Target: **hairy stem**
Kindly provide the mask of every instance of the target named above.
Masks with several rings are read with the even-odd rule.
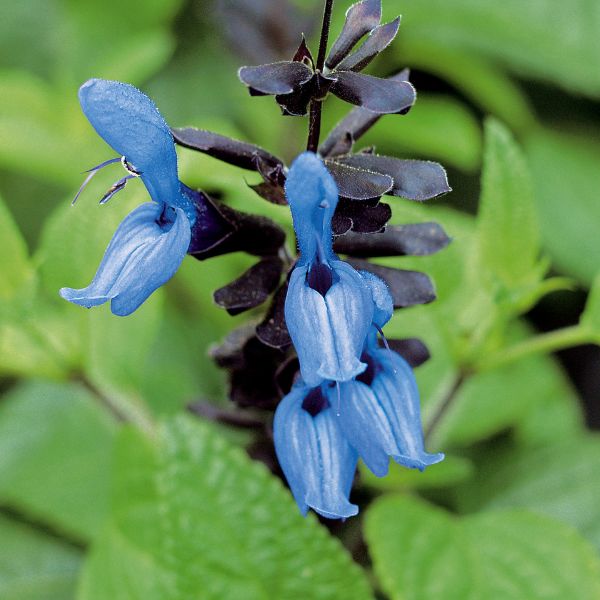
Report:
[[[312,99],[310,105],[309,125],[308,132],[307,150],[316,152],[318,147],[320,135],[321,123],[322,100],[317,93],[317,98]],[[317,73],[322,72],[325,63],[333,3],[334,0],[326,0],[324,10],[317,61],[315,67]]]

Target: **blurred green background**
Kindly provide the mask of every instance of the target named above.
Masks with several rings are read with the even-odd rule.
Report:
[[[389,337],[422,337],[433,358],[417,371],[430,450],[445,450],[448,460],[420,476],[394,468],[385,480],[362,475],[355,495],[366,517],[324,530],[313,517],[303,520],[277,481],[240,450],[250,437],[184,415],[185,404],[201,398],[227,407],[225,377],[206,356],[207,348],[254,314],[232,318],[212,303],[212,291],[236,278],[253,260],[234,254],[201,263],[188,257],[175,278],[129,319],[115,318],[104,306],[89,312],[59,300],[59,287],[87,285],[117,224],[146,194],[136,181],[105,207],[95,203],[114,180],[114,173],[101,172],[72,209],[69,202],[83,180],[81,172],[114,155],[80,114],[77,87],[92,76],[133,82],[153,98],[170,125],[201,127],[257,143],[288,161],[305,146],[306,120],[281,117],[272,98],[250,98],[235,74],[239,66],[290,58],[303,31],[315,49],[321,2],[268,0],[103,0],[0,0],[0,415],[0,595],[1,599],[352,598],[384,597],[425,599],[600,598],[600,440],[590,429],[600,426],[600,35],[600,3],[596,0],[383,0],[385,21],[403,14],[399,38],[368,70],[385,76],[409,65],[419,98],[408,116],[386,116],[360,143],[393,156],[433,159],[447,166],[453,193],[422,206],[393,198],[394,224],[438,220],[453,239],[452,246],[432,257],[395,258],[389,264],[426,271],[437,283],[437,302],[401,311],[389,326]],[[290,229],[287,208],[267,205],[247,187],[257,176],[187,151],[180,151],[180,178],[243,210],[265,214]],[[342,116],[347,107],[333,97],[324,108],[324,133]],[[336,1],[332,32],[339,32],[348,3]]]

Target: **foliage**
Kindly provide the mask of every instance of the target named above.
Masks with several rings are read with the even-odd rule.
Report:
[[[145,195],[135,182],[109,206],[93,207],[90,200],[108,187],[101,174],[75,208],[67,206],[79,183],[79,172],[105,158],[76,104],[76,87],[89,75],[124,79],[152,93],[172,124],[208,128],[263,145],[287,162],[302,149],[303,124],[279,117],[272,99],[248,100],[234,73],[245,62],[208,33],[218,27],[192,2],[90,3],[53,0],[0,7],[0,252],[0,527],[0,597],[9,599],[370,598],[376,592],[388,598],[594,598],[600,596],[598,436],[585,430],[580,397],[553,352],[576,344],[600,344],[600,314],[597,104],[600,93],[597,9],[593,1],[389,0],[384,2],[384,22],[403,12],[402,35],[376,64],[391,74],[408,65],[437,82],[419,96],[408,117],[379,122],[361,141],[381,153],[439,160],[449,167],[454,194],[427,206],[389,197],[393,225],[438,222],[453,242],[436,255],[377,259],[381,265],[424,271],[436,285],[436,302],[399,310],[388,327],[390,337],[420,337],[428,347],[432,358],[417,369],[428,449],[447,452],[447,460],[421,474],[392,465],[389,477],[379,480],[361,468],[357,488],[365,520],[327,530],[314,517],[302,518],[275,475],[245,455],[243,447],[269,464],[269,453],[256,446],[254,434],[203,422],[182,412],[191,400],[208,400],[228,417],[223,377],[205,353],[232,328],[260,316],[256,311],[230,318],[210,297],[254,264],[239,252],[200,263],[188,257],[176,277],[127,321],[101,309],[85,312],[60,301],[57,288],[88,281],[116,225]],[[180,149],[181,177],[188,185],[203,187],[236,209],[263,214],[287,227],[284,207],[262,202],[246,184],[260,184],[259,174],[225,167],[211,157]],[[542,300],[561,312],[559,291],[578,285],[592,287],[578,324],[539,334],[523,317]],[[348,108],[334,100],[323,115],[325,129],[338,121]],[[339,32],[347,5],[337,2],[332,27]],[[481,193],[477,212],[472,208],[481,170]],[[373,566],[361,551],[361,525]]]

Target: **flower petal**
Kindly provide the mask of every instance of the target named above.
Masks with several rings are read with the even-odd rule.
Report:
[[[306,514],[309,507],[327,518],[346,518],[357,514],[359,508],[349,502],[348,498],[356,467],[357,455],[342,435],[336,422],[336,418],[331,408],[326,408],[314,416],[302,408],[302,404],[311,389],[301,385],[294,388],[281,402],[276,411],[274,421],[274,440],[277,456],[295,499],[302,513]]]
[[[360,457],[374,474],[380,478],[388,473],[390,455],[397,453],[397,449],[390,421],[383,406],[378,401],[370,387],[359,381],[351,381],[340,384],[341,406],[338,418],[339,425],[344,436],[357,451]],[[337,389],[333,388],[327,391],[330,403],[336,402]]]
[[[304,265],[309,263],[317,253],[319,242],[327,259],[333,258],[332,247],[331,221],[338,201],[338,191],[334,180],[321,159],[315,154],[311,152],[304,152],[297,157],[290,168],[285,185],[285,191],[292,212],[293,222],[301,254],[299,264]]]
[[[172,135],[167,125],[152,100],[135,87],[121,82],[98,79],[90,79],[80,87],[79,97],[83,112],[99,135],[119,154],[123,155],[141,176],[153,200],[176,206],[180,191],[177,170],[177,159]]]
[[[388,350],[379,349],[368,352],[379,368],[371,384],[371,389],[378,404],[385,412],[389,421],[389,425],[395,441],[395,448],[389,453],[395,461],[407,467],[422,470],[427,466],[440,462],[444,457],[443,453],[430,454],[425,451],[420,412],[420,405],[418,388],[412,370],[404,360],[396,353]]]
[[[380,330],[390,320],[393,315],[394,308],[393,303],[393,299],[385,282],[374,274],[367,271],[359,271],[361,275],[371,291],[374,304],[374,309],[373,322]]]
[[[302,376],[307,385],[315,386],[325,379],[336,381],[347,381],[362,372],[367,367],[359,359],[373,316],[373,302],[370,290],[361,276],[351,267],[342,261],[336,260],[331,263],[334,276],[334,283],[324,296],[307,285],[306,278],[309,267],[296,267],[291,276],[285,304],[285,314],[287,326],[299,358]]]
[[[119,226],[108,247],[92,283],[84,289],[61,288],[60,295],[70,302],[89,308],[111,300],[111,310],[115,315],[126,316],[134,311],[158,288],[169,280],[174,274],[183,260],[189,246],[191,234],[189,221],[181,209],[175,209],[175,219],[169,230],[157,222],[164,208],[156,203],[145,203],[130,213]]]

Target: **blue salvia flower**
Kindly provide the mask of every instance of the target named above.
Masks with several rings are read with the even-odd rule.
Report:
[[[79,91],[79,99],[84,113],[96,131],[121,157],[109,160],[92,169],[74,200],[97,171],[111,163],[120,161],[129,173],[112,186],[100,203],[105,203],[132,178],[139,177],[144,183],[153,202],[144,204],[129,214],[115,232],[92,283],[84,289],[61,288],[60,293],[63,298],[88,308],[110,301],[113,314],[124,316],[133,312],[158,288],[173,276],[188,251],[197,214],[193,199],[194,192],[182,184],[178,179],[176,154],[173,139],[169,128],[153,102],[135,87],[120,82],[92,79],[83,84]]]
[[[312,389],[300,380],[278,406],[274,420],[274,440],[277,456],[295,499],[303,515],[311,508],[326,518],[346,518],[357,514],[359,508],[348,501],[357,462],[357,454],[342,434],[336,416],[320,386]]]
[[[315,387],[325,380],[346,381],[363,372],[367,365],[359,360],[372,319],[374,307],[371,292],[360,274],[333,253],[331,221],[338,201],[338,191],[335,183],[322,161],[314,153],[306,152],[297,157],[289,171],[285,187],[286,194],[291,210],[300,252],[299,260],[291,275],[285,305],[285,320],[299,359],[302,378],[307,386]]]
[[[391,317],[393,309],[391,297],[384,283],[371,273],[361,273],[372,289],[376,306],[372,328],[368,336],[362,358],[368,365],[367,369],[353,381],[342,383],[339,390],[328,390],[329,402],[336,401],[337,393],[342,397],[338,418],[340,429],[370,470],[377,476],[384,476],[388,471],[390,457],[404,466],[421,470],[444,459],[443,453],[430,454],[425,451],[420,412],[419,393],[412,369],[401,356],[389,349],[379,348],[376,334]]]

